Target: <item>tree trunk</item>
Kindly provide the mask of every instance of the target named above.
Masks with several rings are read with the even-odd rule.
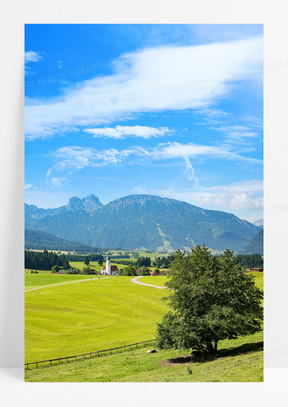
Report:
[[[214,350],[213,346],[211,342],[206,342],[206,347],[209,354],[213,353],[214,351]]]
[[[214,352],[217,353],[217,348],[218,342],[214,342]]]

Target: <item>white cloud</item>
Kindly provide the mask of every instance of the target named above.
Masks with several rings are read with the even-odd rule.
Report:
[[[46,175],[49,178],[52,172],[62,172],[64,171],[72,173],[86,167],[97,167],[111,165],[115,165],[123,162],[129,158],[131,163],[132,157],[136,157],[138,161],[150,159],[152,161],[184,159],[186,166],[186,173],[190,181],[194,180],[197,185],[198,181],[195,176],[193,167],[189,159],[198,157],[229,160],[251,164],[262,164],[261,160],[255,159],[230,152],[220,147],[191,144],[181,144],[176,142],[172,143],[160,143],[154,148],[145,148],[137,146],[122,150],[112,149],[99,151],[90,147],[68,146],[57,149],[51,156],[56,162],[54,166],[49,169]]]
[[[226,185],[221,185],[208,188],[211,190],[221,190],[237,192],[244,192],[242,191],[251,192],[262,192],[263,190],[263,180],[248,180],[250,181],[237,182],[232,184]]]
[[[149,139],[152,137],[160,137],[173,132],[167,127],[156,128],[152,127],[135,125],[137,126],[121,126],[119,125],[114,128],[108,127],[101,128],[85,129],[85,132],[93,135],[93,137],[103,137],[119,139],[124,139],[129,136],[140,137],[145,139]]]
[[[195,174],[194,169],[188,157],[186,156],[184,156],[184,158],[186,165],[186,174],[188,177],[189,181],[194,181],[197,186],[198,184],[198,180],[195,176]]]
[[[115,65],[115,73],[105,77],[99,77],[78,83],[77,87],[67,88],[63,94],[56,98],[41,100],[27,99],[25,113],[26,136],[31,139],[61,132],[63,126],[92,126],[111,122],[117,119],[126,119],[143,112],[154,112],[166,110],[202,109],[211,107],[217,99],[227,94],[233,87],[231,81],[217,81],[208,87],[200,86],[202,82],[215,77],[230,77],[235,71],[239,71],[252,69],[262,64],[262,37],[255,37],[247,39],[235,41],[193,46],[165,46],[146,49],[130,54],[124,55],[123,63]]]
[[[42,56],[38,53],[34,51],[27,51],[29,52],[25,52],[25,60],[26,64],[28,62],[39,62],[42,58]]]
[[[221,208],[228,208],[233,210],[237,210],[258,209],[263,208],[263,197],[257,196],[251,196],[245,192],[239,193],[218,193],[200,192],[191,194],[191,199],[199,205],[202,206],[217,206]]]
[[[65,178],[67,177],[54,177],[51,179],[51,183],[53,187],[59,187],[65,184],[68,184],[66,183],[70,181]]]
[[[249,127],[241,125],[228,125],[226,126],[222,126],[215,128],[213,128],[217,130],[224,133],[225,137],[224,141],[228,143],[235,144],[241,144],[245,145],[251,141],[249,139],[253,138],[254,139],[258,137],[258,132],[252,130]]]
[[[24,189],[27,190],[32,188],[34,186],[31,184],[25,184],[25,185]]]
[[[160,144],[156,147],[152,153],[155,159],[175,158],[186,157],[192,158],[203,157],[208,157],[235,161],[240,162],[244,162],[254,164],[262,164],[262,160],[248,157],[238,154],[231,152],[223,147],[219,146],[208,146],[189,143],[190,144],[181,144],[177,142],[172,143]]]
[[[246,181],[242,183],[228,185],[218,187],[226,192],[220,190],[216,192],[210,192],[215,188],[205,188],[199,187],[197,192],[185,191],[177,192],[172,188],[164,190],[150,191],[162,196],[172,198],[190,203],[190,204],[202,207],[207,209],[220,210],[224,210],[235,213],[242,211],[246,211],[246,218],[255,219],[263,210],[263,199],[261,185],[261,181],[256,180],[252,181]],[[253,184],[255,187],[253,190]]]

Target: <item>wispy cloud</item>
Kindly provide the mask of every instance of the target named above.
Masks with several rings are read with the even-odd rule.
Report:
[[[195,191],[175,191],[172,187],[165,190],[155,190],[150,192],[162,196],[185,201],[195,205],[209,209],[224,210],[236,212],[237,211],[249,211],[250,213],[257,211],[261,212],[263,209],[263,181],[259,180],[251,180],[227,185],[223,185],[207,188],[200,187]]]
[[[190,158],[205,157],[210,157],[216,159],[230,160],[238,162],[244,162],[252,164],[263,164],[262,160],[249,157],[234,153],[223,147],[219,146],[210,146],[194,144],[191,143],[187,144],[181,144],[177,142],[160,144],[153,150],[152,155],[155,159],[175,158],[186,157]]]
[[[243,125],[225,125],[227,126],[222,126],[215,128],[213,128],[225,134],[224,141],[231,144],[245,145],[250,144],[250,140],[251,138],[255,139],[259,136],[258,132],[250,130],[252,129],[248,127]]]
[[[100,128],[86,129],[83,131],[94,136],[92,137],[103,137],[119,139],[124,139],[128,137],[138,137],[146,139],[150,139],[152,137],[161,137],[172,133],[173,131],[166,127],[155,128],[153,127],[135,125],[137,126],[121,126],[119,125],[114,128],[108,127]]]
[[[29,52],[25,52],[25,60],[26,64],[28,62],[39,62],[41,59],[42,61],[42,57],[40,53],[33,51],[27,51]]]
[[[66,177],[55,177],[51,178],[51,184],[52,186],[57,188],[58,187],[62,187],[60,186],[66,185],[70,182],[69,181]]]
[[[27,75],[32,73],[33,74],[34,72],[30,65],[32,63],[36,63],[40,62],[43,58],[41,54],[39,52],[31,51],[27,51],[29,52],[25,52],[25,74]]]
[[[258,165],[262,164],[262,160],[246,157],[226,150],[220,147],[191,144],[182,144],[175,142],[173,143],[162,143],[153,148],[144,148],[139,146],[135,146],[130,148],[121,150],[113,149],[103,150],[99,151],[90,147],[71,146],[58,149],[50,156],[56,161],[55,165],[48,170],[47,177],[50,177],[53,172],[65,172],[69,175],[86,167],[103,167],[103,166],[120,164],[129,159],[131,163],[132,158],[137,158],[137,162],[142,162],[167,160],[184,159],[186,166],[186,174],[189,180],[198,183],[194,173],[194,169],[189,159],[198,158],[206,159],[211,158],[215,159],[228,160],[241,163]]]
[[[24,188],[25,190],[36,189],[36,187],[31,184],[25,184]]]
[[[216,100],[230,92],[237,82],[217,82],[209,87],[201,87],[202,82],[212,77],[227,77],[237,70],[250,69],[262,63],[262,37],[255,37],[247,39],[235,41],[193,46],[165,46],[146,49],[126,55],[121,64],[115,64],[115,72],[109,76],[99,77],[78,83],[77,87],[67,88],[59,97],[42,100],[26,99],[26,131],[27,138],[32,140],[45,134],[49,136],[63,132],[63,126],[98,126],[121,119],[130,119],[143,112],[156,112],[167,110],[206,109],[212,106]]]

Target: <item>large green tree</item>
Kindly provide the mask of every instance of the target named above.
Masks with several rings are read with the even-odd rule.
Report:
[[[216,352],[218,342],[225,339],[234,339],[241,335],[252,334],[262,329],[263,311],[261,304],[263,292],[254,285],[253,276],[241,272],[234,260],[233,252],[227,250],[219,257],[212,256],[207,247],[197,245],[189,255],[177,251],[175,260],[172,262],[168,277],[167,287],[171,290],[169,296],[165,298],[171,310],[163,318],[162,322],[157,327],[157,343],[160,348],[181,348],[197,350],[209,354]]]

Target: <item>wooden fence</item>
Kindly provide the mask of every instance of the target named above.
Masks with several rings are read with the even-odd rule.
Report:
[[[154,340],[149,340],[137,343],[135,343],[114,348],[96,351],[91,352],[77,355],[70,356],[58,358],[39,361],[35,362],[25,363],[25,369],[31,369],[41,367],[49,366],[53,366],[62,362],[77,361],[94,357],[106,356],[114,353],[119,353],[123,350],[127,349],[132,350],[133,347],[137,348],[144,347],[150,343],[155,342],[155,338]]]

